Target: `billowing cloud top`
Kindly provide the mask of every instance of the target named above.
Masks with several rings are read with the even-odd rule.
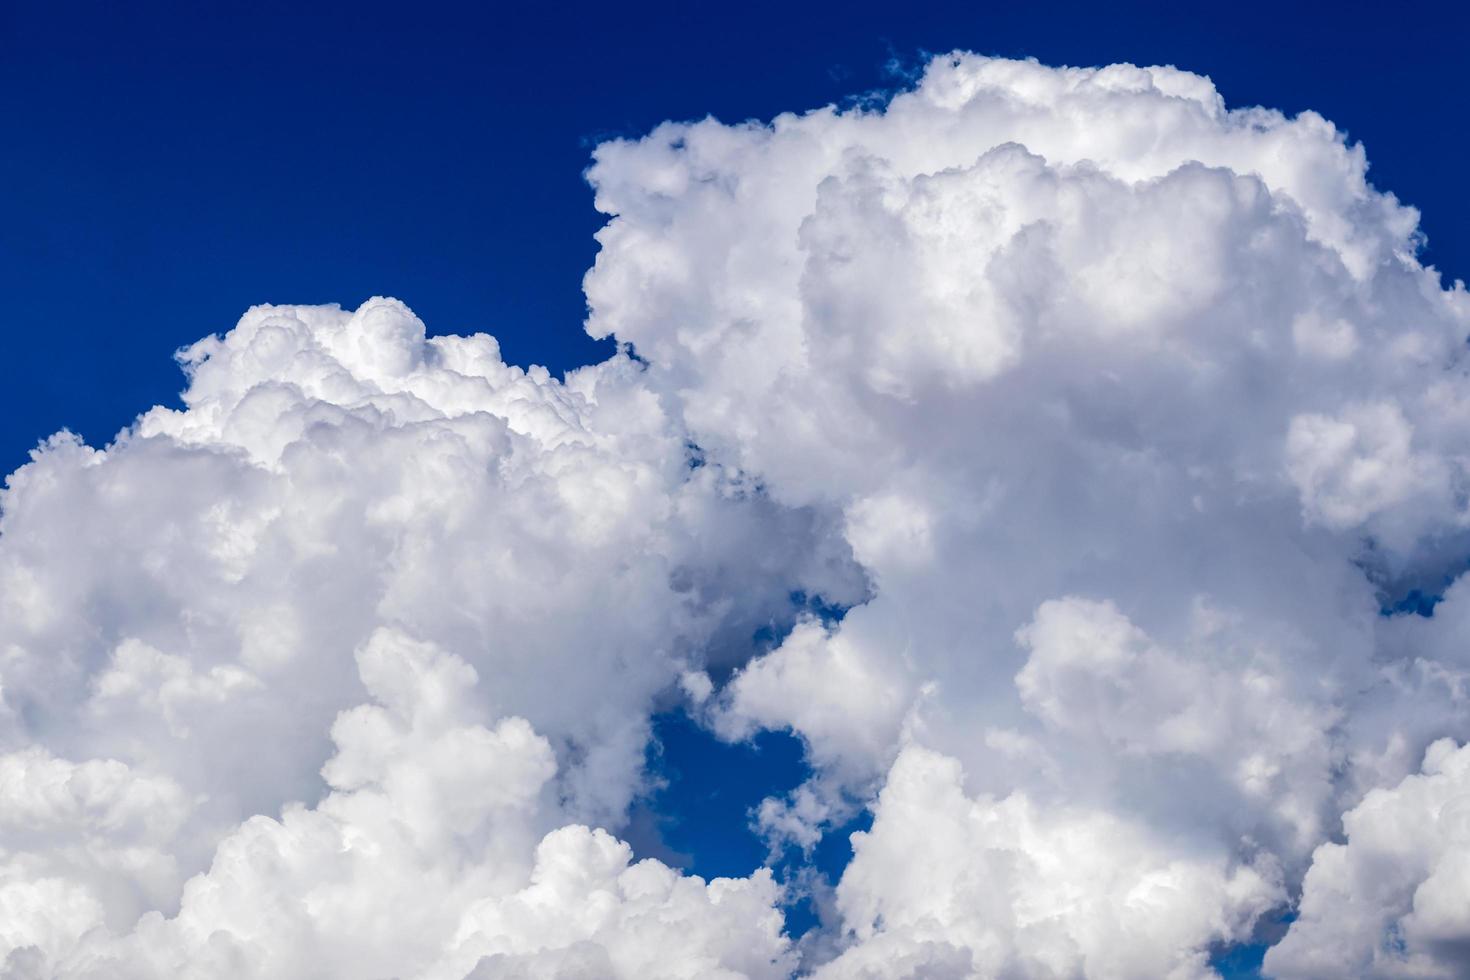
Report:
[[[152,409],[102,451],[56,435],[6,482],[0,527],[0,977],[824,977],[1209,977],[1215,951],[1259,941],[1273,977],[1470,976],[1470,921],[1469,587],[1453,582],[1470,557],[1470,298],[1417,261],[1417,214],[1367,183],[1365,154],[1319,116],[1227,109],[1207,79],[1170,68],[1078,70],[955,54],[934,60],[914,88],[883,103],[730,126],[709,119],[598,147],[590,177],[608,221],[587,287],[590,332],[637,348],[558,380],[504,364],[491,337],[433,337],[402,303],[375,298],[359,308],[256,307],[230,333],[189,347],[183,410]],[[812,777],[751,815],[774,849],[802,853],[862,809],[872,812],[819,930],[793,943],[780,914],[787,886],[765,869],[711,883],[634,855],[617,837],[649,777],[643,770],[651,713],[680,703],[723,739],[788,728],[804,740]],[[793,592],[849,612],[837,622],[794,614]],[[1407,597],[1444,594],[1430,617],[1399,611]]]

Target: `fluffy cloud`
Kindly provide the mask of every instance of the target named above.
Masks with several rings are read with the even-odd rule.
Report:
[[[1470,748],[1446,739],[1432,743],[1425,756],[1422,774],[1409,775],[1396,787],[1375,789],[1343,817],[1345,843],[1325,843],[1318,849],[1304,883],[1298,918],[1280,944],[1268,951],[1266,968],[1275,975],[1299,977],[1470,976],[1470,901],[1466,901],[1470,872]]]
[[[1017,792],[1002,800],[966,798],[957,761],[912,746],[898,755],[876,804],[873,830],[855,836],[855,856],[838,888],[838,905],[859,943],[816,974],[821,978],[1020,976],[1199,976],[1206,973],[1204,948],[1214,941],[1236,938],[1282,895],[1271,860],[1233,865],[1226,854],[1200,855],[1196,848],[1158,840],[1149,831],[1107,813],[1038,804]]]
[[[343,712],[331,729],[338,750],[322,770],[331,792],[314,808],[291,804],[279,819],[254,816],[220,842],[208,871],[187,883],[176,917],[150,912],[123,938],[95,929],[56,963],[58,974],[77,977],[282,976],[607,976],[780,976],[789,963],[776,886],[766,871],[738,881],[689,879],[650,859],[631,866],[629,848],[603,831],[575,825],[554,830],[537,842],[557,764],[553,747],[522,718],[504,718],[492,730],[472,722],[476,672],[463,660],[385,629],[374,635],[356,658],[362,682],[375,702]]]
[[[857,602],[869,587],[827,518],[809,508],[782,508],[717,463],[692,467],[685,441],[625,356],[558,380],[502,364],[489,336],[426,338],[424,325],[397,301],[372,300],[353,314],[330,308],[255,308],[230,332],[181,353],[190,378],[182,410],[153,409],[101,451],[61,434],[7,480],[0,543],[0,673],[5,741],[5,953],[45,974],[306,976],[338,971],[417,975],[445,956],[466,905],[529,886],[537,840],[561,826],[619,826],[642,784],[649,714],[682,675],[747,659],[753,633],[794,622],[793,590]],[[594,942],[656,915],[731,916],[741,964],[781,961],[777,888],[767,879],[731,886],[668,885],[661,905],[634,888],[628,909],[566,942]],[[684,975],[724,962],[721,950],[692,940]],[[554,941],[527,931],[519,947]]]
[[[1453,582],[1470,552],[1470,298],[1417,261],[1417,214],[1368,183],[1365,153],[1319,116],[1228,109],[1207,79],[1169,68],[1069,69],[955,54],[935,59],[911,89],[887,101],[731,126],[707,119],[600,146],[589,176],[608,221],[587,287],[590,332],[637,347],[559,379],[504,364],[492,337],[432,336],[402,303],[375,298],[358,309],[265,306],[183,352],[183,407],[151,409],[103,450],[58,434],[7,480],[0,515],[0,948],[6,976],[782,977],[1209,976],[1211,951],[1256,937],[1263,914],[1299,902],[1299,916],[1267,962],[1283,978],[1369,970],[1452,974],[1466,947],[1463,820],[1470,587]],[[776,852],[809,852],[860,808],[872,813],[814,937],[795,946],[782,931],[783,888],[768,869],[709,883],[634,855],[616,836],[642,790],[651,712],[681,704],[727,740],[787,728],[804,739],[812,778],[748,815]],[[1446,596],[1432,618],[1382,613],[1416,592]]]
[[[649,380],[708,453],[759,474],[773,499],[840,512],[843,536],[873,582],[875,597],[831,628],[801,627],[713,697],[722,731],[789,727],[803,735],[818,771],[799,793],[763,808],[768,828],[802,847],[880,785],[875,827],[840,885],[844,952],[831,969],[874,975],[1205,975],[1209,948],[1251,937],[1253,919],[1271,901],[1287,902],[1364,793],[1402,780],[1435,736],[1466,737],[1465,658],[1443,622],[1379,615],[1415,589],[1433,594],[1464,565],[1467,511],[1466,343],[1470,298],[1417,261],[1417,213],[1368,183],[1365,153],[1319,116],[1229,109],[1206,79],[1168,68],[1061,69],[960,54],[933,60],[915,86],[883,104],[782,116],[768,124],[668,123],[643,139],[601,146],[590,176],[610,220],[587,284],[591,332],[632,342],[650,363]],[[904,806],[894,783],[920,751],[945,759],[944,804]],[[1168,922],[1130,919],[1129,896],[1167,869],[1181,869]],[[1073,879],[1048,874],[1042,858],[1092,834],[1101,838]],[[980,831],[941,831],[939,813],[958,826],[990,826],[1000,843],[988,852]],[[1026,903],[1068,908],[1032,929]],[[966,874],[1005,883],[989,905]]]

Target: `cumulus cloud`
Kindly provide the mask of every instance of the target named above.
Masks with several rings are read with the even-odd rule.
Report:
[[[6,480],[0,527],[0,977],[743,977],[1209,977],[1211,952],[1258,936],[1267,913],[1298,912],[1266,963],[1274,976],[1453,974],[1467,947],[1464,827],[1468,594],[1457,578],[1470,551],[1470,297],[1418,261],[1417,213],[1368,183],[1365,152],[1318,115],[1229,108],[1207,79],[1170,68],[1065,69],[960,54],[934,59],[911,89],[882,102],[741,124],[677,123],[598,147],[589,177],[607,221],[587,284],[590,332],[625,344],[618,356],[558,378],[505,364],[490,336],[432,336],[403,303],[252,309],[233,330],[185,349],[183,407],[153,409],[100,450],[60,433]],[[685,709],[725,740],[788,729],[804,740],[811,779],[746,815],[773,851],[808,854],[860,809],[872,816],[830,898],[810,867],[797,877],[826,901],[821,929],[798,945],[782,929],[786,890],[768,868],[709,883],[633,853],[617,836],[642,792],[652,712]],[[1392,611],[1414,594],[1444,596],[1430,618]]]
[[[290,804],[279,819],[254,816],[220,842],[208,871],[188,881],[177,916],[145,915],[129,935],[118,938],[93,930],[59,960],[57,973],[77,976],[487,976],[779,976],[789,960],[774,882],[765,870],[740,881],[689,879],[652,860],[632,864],[629,848],[603,831],[570,824],[538,838],[557,764],[552,745],[520,717],[503,718],[492,730],[471,721],[476,672],[464,660],[391,631],[380,630],[356,656],[362,682],[374,701],[340,713],[331,730],[337,749],[322,771],[331,792],[314,808]]]
[[[896,759],[877,803],[873,830],[855,835],[855,855],[838,889],[838,905],[859,943],[817,973],[818,977],[1123,976],[1197,976],[1206,972],[1204,950],[1213,940],[1233,938],[1281,897],[1277,869],[1267,856],[1247,864],[1156,838],[1149,830],[1104,812],[1038,805],[1018,791],[1002,800],[967,798],[958,761],[917,747],[908,747]]]
[[[4,954],[47,975],[184,976],[426,975],[447,955],[466,906],[531,887],[539,839],[563,826],[619,827],[641,787],[650,714],[683,675],[747,659],[755,631],[794,623],[793,591],[857,602],[869,586],[825,515],[780,505],[716,462],[692,468],[685,439],[624,355],[559,380],[503,364],[489,336],[427,338],[423,324],[398,301],[372,300],[353,314],[333,308],[256,307],[225,337],[207,339],[180,354],[190,378],[182,409],[152,409],[102,451],[60,434],[7,480],[0,540],[0,667],[6,739],[3,863],[7,909]],[[565,941],[629,946],[647,916],[741,919],[729,932],[740,964],[783,962],[776,885],[758,877],[732,887],[668,883],[657,902],[654,870],[620,872],[605,861],[608,893],[632,903]],[[485,955],[530,952],[557,941],[528,927],[506,951],[487,941]],[[717,947],[690,940],[686,976],[724,962]],[[608,900],[569,887],[556,894],[603,909]],[[547,862],[572,843],[541,848]]]
[[[1344,842],[1322,844],[1306,877],[1297,919],[1281,942],[1268,952],[1267,970],[1285,976],[1470,976],[1470,901],[1466,901],[1470,872],[1470,749],[1445,738],[1428,746],[1422,773],[1408,776],[1398,786],[1375,789],[1343,817]]]
[[[789,727],[804,736],[817,771],[801,792],[762,811],[797,846],[810,841],[824,809],[877,795],[875,827],[839,886],[845,951],[830,969],[868,975],[1207,975],[1209,949],[1248,939],[1266,906],[1293,902],[1322,844],[1343,834],[1343,816],[1374,788],[1398,784],[1434,737],[1467,737],[1463,655],[1447,622],[1380,615],[1415,590],[1434,594],[1464,566],[1466,514],[1466,293],[1417,261],[1417,213],[1368,183],[1365,152],[1318,115],[1229,109],[1207,79],[1169,68],[1066,69],[961,54],[934,59],[913,88],[880,105],[780,116],[769,124],[668,123],[644,138],[601,146],[590,176],[610,220],[587,284],[591,332],[635,343],[667,404],[706,451],[760,475],[774,500],[840,512],[842,534],[874,584],[874,597],[831,628],[800,627],[714,696],[723,731]],[[945,804],[903,806],[894,781],[917,759],[944,759]],[[1128,903],[1167,867],[1180,896],[1164,923]],[[1097,834],[1075,879],[1050,875],[1041,858]],[[979,831],[938,831],[935,812],[996,829],[991,851]],[[1026,905],[1064,907],[1033,929]],[[999,883],[993,904],[967,876]]]

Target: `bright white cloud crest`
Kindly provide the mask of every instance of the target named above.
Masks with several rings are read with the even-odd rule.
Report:
[[[1463,976],[1470,936],[1466,588],[1450,584],[1470,551],[1470,298],[1416,261],[1417,214],[1367,183],[1365,155],[1319,116],[1227,109],[1208,80],[1169,68],[1062,69],[962,55],[935,59],[913,89],[880,104],[732,126],[706,120],[599,147],[590,177],[608,222],[587,287],[590,331],[637,348],[560,380],[503,364],[491,337],[431,337],[402,303],[251,309],[232,332],[189,348],[183,410],[152,409],[104,451],[55,436],[6,482],[0,531],[0,977],[218,977],[1209,977],[1212,953],[1240,942],[1272,942],[1265,969],[1274,976]],[[681,702],[724,739],[789,727],[806,742],[811,780],[751,816],[774,847],[808,847],[861,808],[872,809],[822,928],[797,945],[783,934],[782,887],[767,870],[709,883],[632,854],[616,837],[641,791],[652,712]],[[1431,617],[1380,614],[1413,589],[1446,595]],[[794,618],[796,591],[851,610],[837,623]]]

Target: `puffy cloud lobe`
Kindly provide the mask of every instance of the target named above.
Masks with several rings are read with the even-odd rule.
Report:
[[[906,704],[901,686],[897,691],[884,674],[885,664],[865,661],[865,654],[811,619],[799,623],[777,650],[752,662],[735,677],[724,693],[728,699],[716,717],[716,728],[728,738],[739,739],[760,726],[775,728],[791,722],[810,739],[813,757],[833,766],[840,762],[839,755],[825,756],[825,747],[840,743],[847,754],[872,760],[880,759],[901,725]],[[814,699],[806,696],[818,688],[825,696]]]
[[[1227,792],[1236,795],[1238,805],[1278,821],[1288,841],[1310,848],[1330,822],[1324,812],[1332,794],[1328,775],[1335,760],[1329,733],[1340,718],[1334,706],[1314,702],[1310,692],[1289,690],[1289,674],[1278,661],[1292,651],[1279,651],[1241,633],[1241,626],[1204,607],[1196,607],[1189,651],[1161,650],[1110,603],[1071,598],[1046,602],[1016,638],[1031,653],[1014,680],[1024,706],[1056,736],[1049,743],[1059,748],[1064,736],[1078,739],[1065,750],[1079,755],[1100,747],[1104,755],[1171,765],[1171,778],[1212,784],[1207,796],[1219,806]]]
[[[749,879],[704,884],[649,860],[630,867],[630,849],[603,832],[569,825],[536,841],[547,814],[544,793],[556,769],[554,750],[522,718],[504,718],[492,730],[471,722],[475,672],[465,661],[399,634],[380,630],[356,656],[363,683],[376,701],[340,714],[332,732],[338,749],[322,771],[333,791],[315,807],[288,806],[280,820],[254,816],[221,842],[209,870],[185,886],[178,916],[145,915],[131,934],[116,938],[96,930],[58,961],[56,973],[67,976],[218,976],[271,977],[333,974],[432,977],[569,975],[539,971],[545,963],[585,962],[587,976],[776,976],[788,959],[776,886],[765,871]]]
[[[603,832],[568,826],[549,835],[538,846],[536,867],[527,888],[503,900],[482,900],[466,912],[455,957],[462,959],[468,953],[481,955],[468,977],[580,977],[719,978],[723,980],[789,976],[795,962],[783,933],[783,917],[774,907],[780,891],[765,868],[746,879],[718,879],[707,884],[696,878],[683,877],[656,861],[645,860],[630,866],[630,848]]]
[[[303,976],[337,970],[363,975],[408,973],[438,952],[452,926],[455,904],[422,901],[423,889],[442,890],[462,903],[467,889],[492,887],[497,875],[516,880],[539,794],[556,769],[553,749],[520,718],[503,719],[493,730],[467,723],[452,701],[476,680],[468,664],[402,637],[379,633],[358,656],[365,687],[382,703],[357,707],[340,715],[332,731],[338,750],[322,772],[333,791],[314,808],[291,804],[279,820],[254,816],[219,843],[210,870],[187,883],[178,916],[168,919],[150,912],[116,948],[98,936],[61,963],[62,974],[166,976],[193,975]]]
[[[48,954],[62,951],[95,924],[109,918],[118,926],[130,921],[114,911],[140,902],[167,903],[181,884],[180,869],[172,852],[173,837],[196,805],[169,777],[139,773],[116,759],[94,759],[79,763],[59,758],[37,745],[0,756],[0,892],[1,950],[31,945]]]
[[[1305,879],[1298,917],[1283,940],[1268,952],[1264,970],[1273,977],[1361,976],[1366,977],[1433,976],[1462,977],[1470,974],[1470,905],[1466,891],[1470,876],[1470,748],[1444,738],[1428,747],[1421,774],[1409,775],[1398,786],[1375,789],[1342,818],[1345,842],[1322,844]]]
[[[1418,454],[1412,448],[1413,432],[1400,407],[1393,403],[1349,406],[1342,417],[1303,414],[1293,419],[1287,437],[1287,470],[1301,493],[1307,516],[1333,527],[1351,528],[1363,525],[1376,514],[1416,502],[1431,513],[1456,513],[1456,482],[1463,482],[1441,458]]]
[[[963,793],[961,768],[955,760],[914,746],[900,752],[877,803],[872,831],[855,835],[855,856],[838,889],[838,906],[860,943],[818,972],[818,977],[1133,976],[1197,977],[1210,975],[1203,949],[1214,941],[1242,938],[1256,916],[1282,897],[1270,860],[1233,867],[1225,854],[1203,856],[1152,838],[1149,831],[1102,812],[1077,812],[1065,806],[1040,806],[1019,792],[1002,800],[969,798]]]

